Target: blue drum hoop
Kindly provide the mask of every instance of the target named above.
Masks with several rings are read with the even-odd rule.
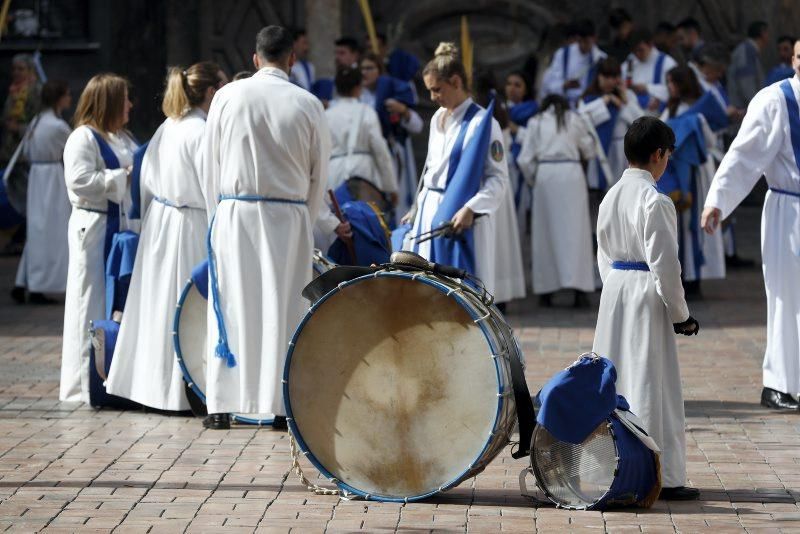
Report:
[[[504,407],[514,406],[514,397],[510,382],[510,374],[504,373],[498,358],[512,356],[506,351],[499,351],[492,334],[484,323],[494,312],[497,317],[502,317],[494,305],[483,305],[490,309],[490,313],[480,317],[468,304],[469,300],[462,293],[470,290],[462,285],[453,283],[447,284],[430,273],[411,273],[400,271],[376,271],[375,273],[359,277],[340,284],[322,297],[311,306],[294,333],[290,342],[284,368],[282,383],[288,426],[301,452],[322,475],[346,494],[359,496],[365,499],[380,502],[398,502],[403,503],[419,501],[456,486],[465,480],[480,473],[487,466],[480,463],[493,443],[492,438],[496,436],[502,421]],[[298,428],[294,419],[289,392],[289,373],[296,342],[305,325],[321,305],[344,288],[372,278],[384,277],[409,279],[427,284],[448,296],[453,296],[456,302],[467,311],[474,324],[478,325],[492,352],[498,389],[497,394],[498,401],[493,428],[479,454],[461,474],[437,489],[426,493],[402,498],[370,494],[349,485],[339,480],[323,466],[309,449]],[[513,336],[510,339],[516,352],[516,356],[521,354]],[[476,302],[481,302],[476,295]],[[501,450],[508,443],[507,439]],[[505,405],[503,399],[507,401]]]

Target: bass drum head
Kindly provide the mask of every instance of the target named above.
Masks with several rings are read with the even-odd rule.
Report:
[[[207,301],[197,289],[192,280],[188,280],[183,290],[177,306],[174,322],[174,346],[177,358],[183,374],[184,379],[189,387],[205,405],[206,377],[207,347]],[[232,414],[232,419],[238,423],[258,425],[271,425],[274,419],[273,414]]]
[[[475,317],[453,297],[448,297],[444,286],[424,278],[413,280],[410,275],[393,274],[363,277],[347,283],[325,295],[306,316],[292,339],[284,375],[284,395],[291,429],[307,456],[323,474],[341,481],[340,487],[375,500],[397,501],[422,499],[456,484],[488,447],[499,413],[500,378],[486,334],[474,321]]]

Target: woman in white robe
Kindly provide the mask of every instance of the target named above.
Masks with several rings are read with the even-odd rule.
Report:
[[[50,303],[55,302],[42,293],[64,293],[67,281],[68,255],[68,237],[67,228],[72,208],[66,190],[63,161],[64,149],[72,128],[61,118],[62,112],[71,106],[72,99],[66,81],[49,81],[43,86],[42,93],[43,110],[32,123],[33,130],[26,135],[25,154],[31,166],[28,178],[27,201],[27,232],[26,243],[17,273],[14,291],[24,300],[25,288],[29,292],[28,299],[30,303]]]
[[[624,153],[624,136],[632,122],[645,114],[639,105],[635,93],[622,85],[621,66],[615,58],[606,58],[597,65],[597,74],[579,103],[578,109],[596,129],[608,164],[610,175],[603,171],[599,158],[589,160],[586,172],[589,188],[603,192],[614,185],[627,167],[627,160]]]
[[[72,210],[68,225],[69,260],[66,292],[60,390],[59,398],[63,401],[89,401],[89,321],[105,318],[105,253],[108,212],[112,202],[126,209],[130,202],[129,184],[133,153],[137,145],[123,127],[127,124],[131,104],[128,98],[127,80],[112,74],[101,74],[93,77],[88,83],[79,100],[74,120],[77,127],[70,135],[64,150],[65,179]],[[117,165],[108,165],[101,148],[101,142],[108,148]],[[125,216],[120,216],[120,225],[125,226]]]
[[[365,53],[361,60],[360,65],[363,78],[362,90],[358,100],[372,107],[379,113],[385,112],[389,114],[390,121],[394,121],[389,128],[384,128],[384,134],[394,160],[398,187],[397,194],[396,214],[398,218],[408,211],[413,203],[418,178],[411,136],[421,133],[425,123],[411,105],[415,105],[417,100],[416,90],[413,83],[391,78],[385,75],[383,62],[372,53]],[[397,87],[407,86],[403,92],[406,103],[397,98],[378,95],[378,85],[390,82]],[[383,97],[382,101],[376,100]]]
[[[704,141],[707,153],[706,161],[696,169],[695,184],[697,199],[693,198],[687,209],[679,213],[679,224],[681,228],[681,242],[686,244],[681,251],[683,279],[686,285],[687,295],[698,295],[700,291],[699,281],[703,279],[720,279],[725,277],[725,254],[722,234],[706,235],[700,227],[692,228],[692,210],[698,222],[716,169],[716,165],[713,154],[718,144],[717,137],[702,114],[698,114],[703,129]],[[660,119],[665,121],[682,115],[705,93],[693,70],[688,67],[678,67],[667,72],[667,85],[671,97]],[[697,271],[695,259],[694,247],[688,245],[697,240],[704,260]]]
[[[107,392],[156,409],[175,411],[189,409],[180,368],[174,353],[172,330],[176,303],[192,269],[206,257],[205,242],[207,227],[207,218],[200,174],[201,148],[206,116],[216,90],[225,82],[217,64],[202,61],[186,69],[172,68],[169,73],[162,108],[167,118],[151,139],[144,157],[140,178],[142,220],[140,237],[128,295],[112,362],[106,383]]]
[[[404,222],[413,223],[405,238],[403,249],[413,251],[427,258],[431,259],[432,241],[419,242],[415,237],[432,229],[435,214],[444,197],[450,171],[450,159],[457,140],[462,137],[461,149],[466,147],[481,121],[486,111],[472,101],[467,92],[465,69],[457,56],[457,48],[452,43],[441,43],[437,49],[434,59],[430,61],[423,71],[423,78],[434,102],[441,105],[432,118],[425,169],[414,209],[403,218]],[[496,267],[497,261],[505,261],[497,256],[495,214],[505,199],[505,191],[508,187],[508,169],[504,154],[502,132],[497,122],[492,118],[491,140],[492,154],[485,158],[482,182],[479,191],[465,203],[452,219],[454,231],[460,232],[474,227],[475,275],[484,282],[489,293],[495,291]],[[462,124],[469,111],[472,117],[467,124]],[[459,135],[463,125],[465,129],[463,136]]]
[[[329,168],[328,187],[335,190],[339,185],[354,176],[367,180],[384,193],[397,197],[398,187],[395,164],[386,141],[382,133],[379,119],[374,107],[358,101],[362,91],[361,84],[361,74],[359,69],[342,68],[338,71],[335,80],[338,97],[335,104],[325,111],[331,134],[332,150]]]
[[[575,306],[586,306],[588,302],[584,293],[595,291],[594,266],[588,192],[582,162],[596,156],[596,143],[588,124],[580,114],[569,110],[568,102],[558,95],[549,95],[542,104],[542,110],[529,121],[525,139],[518,161],[521,170],[533,184],[532,235],[532,272],[534,293],[539,294],[543,305],[550,306],[552,293],[564,288],[575,290]]]

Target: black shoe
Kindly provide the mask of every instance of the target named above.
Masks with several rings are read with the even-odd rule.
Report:
[[[700,495],[699,489],[685,486],[678,486],[680,487],[666,488],[662,488],[659,497],[660,500],[680,501],[697,500]]]
[[[539,297],[539,306],[544,307],[552,307],[552,293],[547,293],[545,294],[541,294]]]
[[[230,414],[226,413],[213,413],[204,418],[203,423],[204,428],[218,430],[226,430],[231,428],[231,421]]]
[[[581,291],[576,291],[575,294],[573,307],[577,309],[585,309],[590,307],[588,296],[585,292]]]
[[[41,305],[47,305],[56,304],[57,302],[56,300],[45,296],[44,294],[36,292],[30,292],[29,295],[28,302],[32,304]]]
[[[12,300],[17,304],[24,304],[26,300],[25,295],[25,288],[17,286],[15,286],[10,293]]]
[[[794,397],[787,393],[780,392],[770,388],[765,387],[762,389],[761,400],[761,405],[770,409],[787,410],[797,411],[800,407],[797,400]]]
[[[273,429],[280,430],[288,430],[287,420],[285,416],[275,416],[274,420],[272,424]]]
[[[726,267],[732,269],[740,269],[751,268],[755,266],[755,262],[752,260],[742,258],[735,254],[725,258]]]

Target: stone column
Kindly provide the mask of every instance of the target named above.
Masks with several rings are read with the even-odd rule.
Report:
[[[315,66],[317,78],[331,77],[335,74],[333,51],[333,43],[341,35],[341,0],[305,0],[305,7],[306,21],[305,28],[310,41],[310,60]]]

